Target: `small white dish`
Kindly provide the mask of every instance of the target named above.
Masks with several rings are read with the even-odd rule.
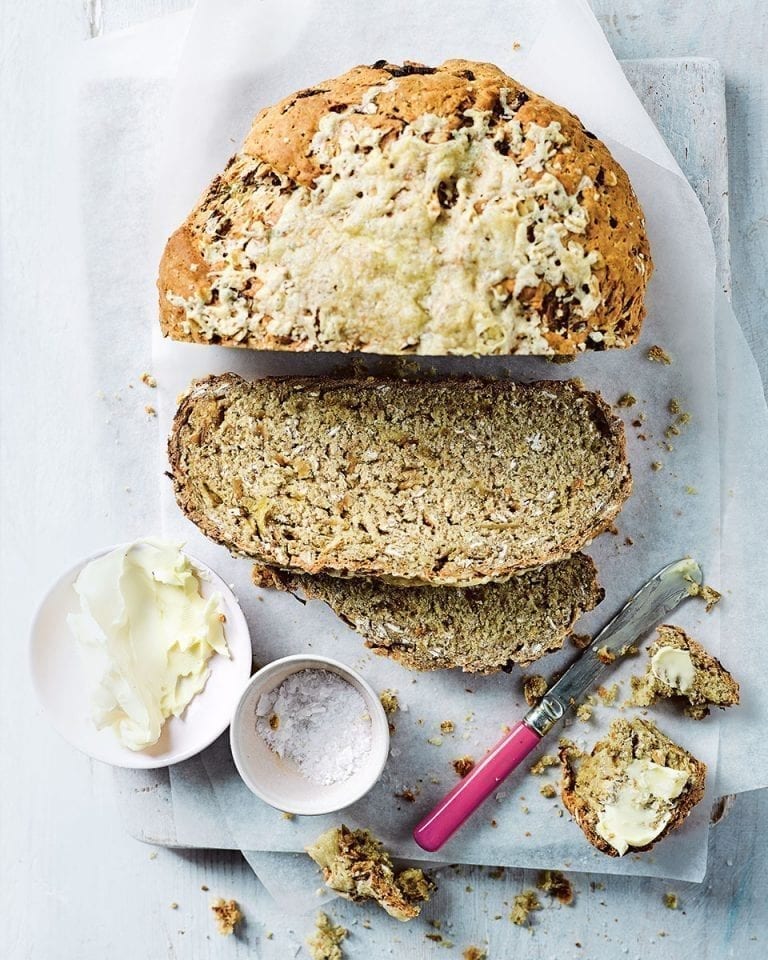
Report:
[[[203,690],[193,698],[182,716],[166,719],[159,742],[141,751],[133,751],[122,745],[111,728],[97,729],[91,720],[89,691],[76,641],[67,624],[67,614],[79,612],[79,600],[73,585],[79,573],[87,563],[115,549],[111,546],[81,561],[61,576],[44,597],[33,621],[30,640],[30,665],[34,688],[54,727],[65,740],[87,755],[115,766],[138,769],[159,768],[179,762],[199,753],[227,729],[233,708],[252,670],[252,651],[248,625],[233,593],[220,577],[207,566],[187,553],[200,578],[202,596],[208,597],[215,592],[220,593],[222,609],[226,617],[225,636],[230,652],[231,660],[215,654],[209,661],[210,675]]]
[[[353,804],[369,791],[378,780],[386,762],[389,750],[389,727],[386,714],[376,693],[360,675],[339,661],[320,656],[292,655],[274,661],[255,673],[244,691],[235,711],[230,728],[231,750],[237,770],[248,788],[258,797],[276,809],[298,815],[319,815],[339,811]],[[256,730],[256,708],[260,698],[283,682],[289,675],[306,669],[321,669],[335,673],[354,686],[362,696],[371,719],[371,750],[361,767],[347,780],[329,785],[318,784],[306,778],[293,761],[281,758],[272,751]]]

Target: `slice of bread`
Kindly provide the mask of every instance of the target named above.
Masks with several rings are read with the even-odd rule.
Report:
[[[520,384],[507,381],[456,380],[421,382],[396,380],[264,379],[249,383],[231,374],[198,381],[180,403],[169,440],[171,474],[178,503],[185,514],[213,539],[261,563],[299,572],[376,577],[402,583],[467,586],[509,576],[574,554],[612,523],[632,488],[622,425],[602,399],[571,380]]]
[[[380,841],[365,829],[353,830],[342,824],[324,832],[305,850],[321,869],[326,885],[347,899],[354,901],[375,900],[393,917],[403,922],[419,916],[423,903],[428,900],[435,888],[434,883],[419,868],[407,868],[396,874],[390,856]]]
[[[632,677],[632,691],[631,703],[635,706],[650,706],[660,698],[680,698],[688,701],[684,712],[695,719],[702,719],[709,714],[709,708],[713,706],[724,708],[738,704],[740,699],[739,684],[717,659],[710,654],[681,628],[667,624],[657,628],[658,637],[647,649],[649,661],[646,673],[643,677]],[[683,656],[682,662],[672,654],[672,658],[667,657],[670,651],[680,651]],[[669,665],[665,664],[664,657],[669,660]]]
[[[573,355],[585,350],[629,346],[637,340],[645,312],[644,293],[653,269],[643,215],[626,174],[603,144],[569,112],[524,87],[491,64],[452,59],[439,67],[378,62],[297,92],[259,113],[245,142],[167,243],[158,274],[160,320],[163,333],[176,339],[275,350],[367,351],[384,354],[514,354]]]
[[[668,738],[652,722],[639,718],[629,720],[621,718],[613,722],[607,735],[596,744],[589,755],[577,756],[571,748],[565,746],[560,752],[563,772],[561,794],[564,804],[593,846],[610,856],[619,856],[628,851],[647,850],[681,824],[704,795],[707,766]],[[616,829],[616,810],[626,811],[628,805],[630,818],[643,817],[643,842],[628,842],[626,834]],[[660,774],[663,779],[676,778],[676,795],[666,797],[662,788],[657,791],[642,782],[647,775],[658,780]],[[634,830],[639,831],[635,821]]]
[[[519,575],[507,581],[466,588],[446,587],[401,587],[367,579],[346,579],[324,575],[292,574],[265,567],[254,567],[254,582],[259,586],[276,587],[326,602],[337,615],[364,637],[366,646],[415,670],[459,668],[468,673],[490,673],[516,665],[524,666],[561,647],[578,617],[601,601],[604,593],[598,582],[595,564],[587,555],[578,555]]]

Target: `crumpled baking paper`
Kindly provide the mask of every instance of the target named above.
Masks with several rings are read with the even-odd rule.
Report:
[[[576,111],[588,127],[605,139],[628,170],[646,212],[657,271],[650,290],[649,315],[640,345],[630,351],[581,357],[566,368],[526,358],[423,361],[438,370],[507,373],[519,378],[580,376],[612,401],[629,389],[641,402],[626,415],[636,492],[618,520],[619,536],[601,536],[590,551],[597,560],[608,598],[580,627],[598,627],[658,566],[690,552],[702,562],[708,581],[727,590],[720,609],[706,616],[701,605],[689,601],[674,618],[717,653],[720,621],[724,628],[722,657],[743,682],[744,707],[696,726],[663,707],[654,713],[660,726],[717,770],[717,723],[727,734],[715,784],[710,776],[710,794],[765,786],[761,724],[760,642],[767,601],[751,584],[768,524],[750,493],[767,460],[766,415],[759,376],[727,303],[715,299],[713,250],[702,209],[630,89],[591,14],[582,3],[517,3],[500,14],[496,3],[393,4],[361,13],[351,2],[287,2],[277,6],[229,1],[199,4],[191,25],[167,115],[159,128],[157,118],[143,115],[129,89],[111,77],[110,105],[131,100],[131,125],[145,125],[161,138],[160,185],[149,246],[136,291],[103,303],[102,323],[133,324],[144,334],[156,325],[151,287],[164,236],[182,219],[206,184],[240,142],[256,109],[294,89],[380,57],[438,62],[452,55],[492,60],[514,75]],[[164,534],[185,537],[191,549],[234,584],[252,628],[255,656],[262,661],[308,649],[340,657],[361,670],[376,688],[395,687],[408,710],[396,716],[392,755],[381,784],[343,818],[374,828],[398,854],[426,858],[408,837],[414,823],[455,780],[449,761],[465,752],[479,757],[524,710],[518,675],[476,678],[450,672],[415,675],[366,653],[359,639],[319,603],[302,607],[293,598],[254,590],[249,583],[250,565],[205,540],[181,517],[164,483],[162,510]],[[438,856],[456,861],[639,873],[693,880],[704,875],[708,802],[702,803],[683,828],[649,855],[610,860],[590,848],[556,803],[538,796],[542,780],[518,773]],[[224,739],[201,757],[224,827],[222,844],[257,850],[297,851],[337,817],[286,821],[247,792],[234,771]],[[162,341],[154,332],[154,371],[158,379],[161,435],[166,432],[176,395],[195,376],[230,369],[249,375],[325,371],[345,358],[258,354]],[[105,224],[86,210],[86,257],[101,264],[90,280],[98,290],[118,264],[125,232],[106,233]],[[82,166],[96,159],[103,169],[120,149],[120,138],[102,136],[93,118]],[[692,419],[668,452],[663,448],[670,399],[679,398]],[[576,722],[565,734],[583,744],[592,743],[616,712],[601,706],[589,726]],[[122,156],[122,174],[138,186],[142,177],[158,181],[145,156],[128,169]],[[669,367],[651,363],[645,356],[651,343],[660,343],[675,359]],[[442,720],[453,719],[457,731],[438,746],[428,743]],[[190,797],[180,770],[172,772],[177,812]],[[572,648],[535,666],[549,674],[574,655]],[[91,75],[90,117],[106,108]],[[116,222],[132,221],[132,196],[129,190]],[[611,682],[645,667],[638,662],[623,664]],[[414,805],[394,796],[406,788],[419,792]],[[649,467],[656,460],[665,462],[658,473]],[[644,413],[642,428],[629,424]]]

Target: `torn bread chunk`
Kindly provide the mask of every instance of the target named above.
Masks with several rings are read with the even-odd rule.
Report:
[[[347,899],[354,901],[375,900],[391,916],[403,922],[419,915],[423,903],[429,899],[435,884],[418,868],[407,868],[396,874],[390,855],[369,831],[363,829],[351,830],[342,824],[325,832],[312,844],[306,848],[308,855],[321,867],[326,885]]]
[[[651,722],[640,718],[629,720],[621,718],[613,722],[607,735],[594,746],[591,754],[576,758],[567,750],[560,751],[563,773],[562,800],[592,845],[609,856],[621,856],[628,852],[649,850],[653,845],[682,823],[704,794],[707,766],[667,737]]]
[[[645,676],[632,678],[632,695],[629,703],[635,706],[649,706],[661,698],[683,698],[688,701],[685,713],[695,719],[701,719],[707,716],[712,705],[723,708],[739,704],[740,695],[738,683],[716,658],[711,655],[682,629],[673,625],[663,625],[658,628],[658,637],[648,648],[649,662]]]
[[[401,587],[363,578],[341,578],[324,575],[301,575],[284,573],[273,568],[254,567],[253,578],[255,585],[273,587],[322,601],[364,638],[366,646],[415,670],[459,668],[466,672],[487,674],[516,665],[527,665],[554,650],[560,649],[579,616],[601,602],[603,595],[592,559],[582,553],[514,577],[507,581],[466,588],[450,587]],[[548,688],[544,678],[541,694]]]

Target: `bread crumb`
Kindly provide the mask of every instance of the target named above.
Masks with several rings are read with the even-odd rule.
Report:
[[[218,932],[222,935],[227,936],[233,933],[238,923],[242,920],[243,916],[236,901],[219,898],[212,902],[211,909],[214,914],[216,920]]]
[[[470,944],[462,953],[463,960],[487,960],[487,952],[479,947]]]
[[[342,960],[343,953],[340,945],[347,936],[349,932],[346,927],[334,925],[328,915],[323,912],[319,912],[316,918],[315,931],[314,935],[306,941],[310,955],[315,960]]]
[[[618,683],[614,683],[611,687],[600,686],[597,691],[599,697],[603,704],[607,706],[610,706],[614,704],[617,698],[619,690]]]
[[[577,708],[575,712],[577,719],[585,723],[591,721],[593,714],[593,710],[591,705],[587,703],[582,703]]]
[[[390,716],[394,714],[399,710],[400,706],[398,697],[395,691],[390,689],[384,689],[379,695],[379,699],[387,715]]]
[[[638,402],[636,398],[632,393],[627,392],[620,397],[617,402],[617,406],[624,408],[629,408],[633,406]]]
[[[169,904],[170,909],[175,910],[179,909],[178,908],[178,903],[174,901]]]
[[[438,747],[442,745],[443,741],[441,736],[434,736],[427,739],[427,743]]]
[[[539,791],[542,796],[548,799],[552,799],[556,797],[557,791],[553,784],[545,784],[541,786]]]
[[[543,775],[548,768],[556,766],[559,764],[559,760],[557,756],[544,754],[530,768],[530,773],[537,776]]]
[[[502,879],[505,875],[505,867],[495,867],[489,870],[488,873],[489,878],[497,880]]]
[[[440,729],[443,734],[447,735],[453,733],[455,729],[455,724],[450,720],[445,720],[440,723]]]
[[[606,664],[610,664],[616,660],[616,655],[605,645],[596,650],[596,654],[601,663]]]
[[[140,380],[147,386],[151,388],[157,388],[157,381],[154,376],[147,372],[141,374]]]
[[[201,891],[207,892],[209,891],[209,887],[207,885],[203,884],[200,889],[201,889]]]
[[[536,674],[533,674],[523,677],[523,692],[526,703],[531,707],[536,706],[544,696],[548,688],[548,682],[544,676]]]
[[[681,405],[679,399],[673,397],[668,404],[668,409],[671,414],[676,415],[681,413]]]
[[[685,485],[684,492],[689,495],[698,495],[698,490],[694,487],[690,485]]]
[[[515,896],[512,910],[510,914],[510,919],[515,925],[522,926],[530,926],[530,913],[543,909],[535,890],[528,889]]]
[[[665,907],[669,909],[674,910],[678,909],[679,905],[679,900],[678,895],[674,892],[671,891],[664,894],[664,903]]]
[[[662,363],[668,365],[672,363],[672,358],[660,345],[652,345],[648,351],[648,359],[653,361]]]
[[[463,778],[465,776],[472,770],[475,765],[474,759],[469,754],[452,760],[452,766],[455,772],[458,776]]]
[[[292,812],[283,811],[281,814],[282,819],[286,820],[291,821],[295,818],[295,814],[291,813]]]
[[[408,788],[407,788],[399,792],[395,792],[394,796],[407,802],[411,803],[415,802],[417,796],[420,791],[418,790],[414,791]]]
[[[663,463],[660,461],[653,461],[651,464],[651,469],[656,472],[657,472],[663,469]]]
[[[438,933],[426,933],[425,937],[441,946],[449,949],[454,946],[453,942],[444,938],[442,934]]]
[[[572,633],[570,636],[571,643],[578,649],[585,649],[592,641],[592,637],[587,634],[582,634]]]
[[[157,851],[153,851],[149,853],[149,859],[152,860],[156,859],[158,854],[157,855]]]
[[[150,405],[146,405],[144,408],[145,413],[150,417],[156,417],[157,413],[156,408]]]
[[[705,609],[707,613],[711,612],[714,607],[722,598],[722,594],[710,586],[703,584],[700,585],[691,580],[691,584],[688,590],[690,596],[694,597],[698,597],[705,601]]]
[[[572,905],[574,898],[574,893],[573,888],[569,880],[562,872],[555,870],[548,870],[541,873],[537,881],[537,888],[553,897],[565,905]]]

